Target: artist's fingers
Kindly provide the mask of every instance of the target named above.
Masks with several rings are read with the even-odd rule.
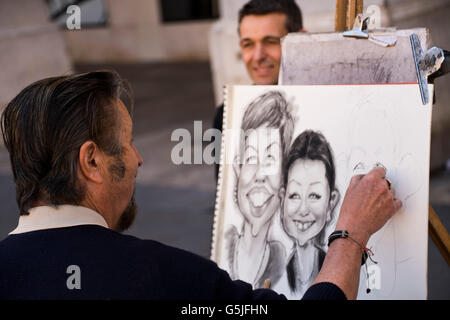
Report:
[[[365,175],[361,174],[357,174],[359,175],[353,175],[351,179],[349,184],[349,188],[353,186],[359,182]]]
[[[399,210],[402,206],[403,204],[401,200],[394,198],[393,200],[394,204],[395,212]]]
[[[386,176],[386,171],[384,167],[376,166],[366,175],[373,175],[374,177],[384,179]]]
[[[402,204],[401,200],[397,199],[395,196],[396,193],[394,188],[393,187],[389,190],[390,196],[392,199],[393,204],[394,208],[394,213],[399,210],[402,206]]]
[[[396,191],[395,193],[395,188],[391,187],[392,188],[389,188],[389,184],[387,183],[389,193],[390,193],[393,199],[395,199],[395,195]]]
[[[385,176],[387,173],[387,169],[382,163],[378,162],[377,162],[374,167],[380,167],[384,169],[385,171]]]

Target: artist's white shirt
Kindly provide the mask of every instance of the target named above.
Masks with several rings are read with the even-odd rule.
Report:
[[[29,210],[29,215],[22,215],[19,219],[18,226],[13,231],[9,233],[10,235],[46,229],[60,228],[81,225],[98,225],[107,228],[109,228],[105,220],[100,214],[93,210],[83,206],[65,205],[59,205],[54,207],[50,206],[43,206],[35,207]]]

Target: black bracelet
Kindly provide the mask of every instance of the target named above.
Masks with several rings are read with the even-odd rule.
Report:
[[[367,254],[368,249],[365,248],[361,245],[354,239],[350,236],[347,230],[337,230],[330,234],[328,238],[328,247],[335,240],[339,238],[343,238],[352,240],[354,242],[361,248],[362,252],[362,261],[361,265],[364,265],[368,257],[368,252]]]

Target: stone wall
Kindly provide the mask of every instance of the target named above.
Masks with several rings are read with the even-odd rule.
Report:
[[[105,4],[108,15],[108,23],[105,27],[93,28],[84,28],[80,30],[66,31],[63,34],[66,40],[72,60],[76,63],[96,63],[167,61],[205,61],[209,60],[207,36],[213,20],[181,22],[162,23],[160,15],[159,0],[105,0]]]
[[[29,0],[16,0],[12,1],[0,1],[0,109],[28,84],[45,77],[60,75],[72,72],[71,64],[64,40],[57,25],[49,21],[49,13],[45,1]]]

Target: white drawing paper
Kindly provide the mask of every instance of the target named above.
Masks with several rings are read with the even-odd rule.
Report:
[[[291,299],[300,299],[319,271],[327,250],[327,236],[334,231],[339,212],[349,181],[354,174],[365,174],[378,162],[387,168],[387,175],[396,191],[396,197],[403,201],[403,207],[385,226],[372,236],[367,245],[375,255],[361,269],[358,299],[427,299],[428,200],[431,103],[422,106],[418,84],[388,84],[384,85],[267,86],[233,86],[226,89],[223,136],[213,235],[212,258],[235,279],[247,281],[259,289],[267,278],[271,281],[273,289]]]

